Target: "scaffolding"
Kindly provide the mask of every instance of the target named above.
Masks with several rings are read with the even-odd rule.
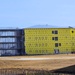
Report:
[[[23,37],[24,33],[22,29],[0,29],[0,56],[1,56],[5,55],[3,56],[8,55],[23,55],[24,53],[24,46],[23,42],[24,36]]]

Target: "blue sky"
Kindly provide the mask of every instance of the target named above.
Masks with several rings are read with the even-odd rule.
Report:
[[[66,27],[70,26],[75,27],[75,0],[0,0],[0,27],[15,27],[24,28],[29,27],[35,25],[40,25],[38,24],[42,25],[46,25],[44,24],[59,26],[65,27],[66,25]]]

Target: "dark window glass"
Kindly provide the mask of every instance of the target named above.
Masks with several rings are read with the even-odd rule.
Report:
[[[61,46],[61,43],[59,43],[59,46]]]
[[[55,34],[58,34],[58,31],[55,31]]]
[[[58,41],[58,37],[55,37],[55,41]]]
[[[58,31],[56,30],[51,32],[53,33],[51,34],[58,34]]]
[[[71,32],[74,33],[74,31]]]
[[[74,31],[71,32],[74,33]]]
[[[55,43],[55,47],[58,47],[58,43]]]
[[[55,31],[52,31],[52,34],[55,34]]]
[[[54,40],[54,37],[52,37],[52,40]]]

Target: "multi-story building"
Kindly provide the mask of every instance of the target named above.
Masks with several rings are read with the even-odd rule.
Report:
[[[0,29],[0,56],[7,55],[20,55],[33,54],[31,55],[35,54],[33,55],[38,54],[53,54],[66,53],[70,53],[75,52],[75,28],[26,28],[24,29]]]
[[[70,53],[75,51],[75,29],[73,28],[26,28],[24,29],[25,37],[25,43],[24,41],[25,47],[25,53],[28,54],[51,54],[66,53]]]
[[[24,42],[23,39],[23,29],[13,29],[7,28],[9,29],[0,29],[0,56],[1,56],[5,55],[3,56],[7,55],[11,56],[12,55],[23,55],[25,53],[24,50],[25,52],[23,42]]]

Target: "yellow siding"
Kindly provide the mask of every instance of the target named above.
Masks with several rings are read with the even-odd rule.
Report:
[[[28,54],[53,54],[56,52],[53,50],[59,50],[60,53],[64,53],[71,52],[75,50],[75,29],[69,28],[27,28],[24,30],[25,36],[25,52]],[[56,47],[55,48],[55,43],[62,44],[60,46]],[[57,40],[56,41],[51,38],[55,37],[53,38],[57,37],[59,39]],[[56,31],[59,33],[57,34],[53,34],[52,31]]]

